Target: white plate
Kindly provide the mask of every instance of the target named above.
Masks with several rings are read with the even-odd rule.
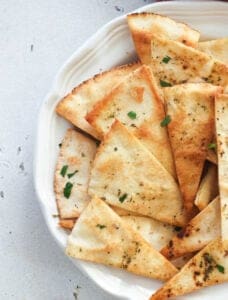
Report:
[[[71,126],[69,123],[59,117],[55,113],[55,107],[58,101],[75,86],[82,81],[103,70],[131,61],[135,56],[134,48],[127,25],[125,15],[112,21],[102,28],[77,51],[73,54],[60,70],[50,91],[43,103],[39,116],[36,149],[34,167],[35,186],[37,195],[47,224],[50,231],[63,250],[65,246],[67,236],[64,231],[58,228],[57,221],[52,215],[57,213],[53,188],[53,177],[57,154],[59,149],[58,146],[67,128]],[[150,11],[167,15],[177,20],[185,22],[201,31],[202,39],[212,39],[227,36],[228,5],[221,2],[188,2],[163,2],[149,5],[141,8],[137,11]],[[111,294],[126,299],[138,299],[143,300],[147,298],[162,284],[156,281],[133,275],[124,271],[118,270],[95,264],[71,259],[73,263],[82,271],[88,275],[92,280],[102,288]],[[227,286],[223,285],[207,288],[187,296],[179,299],[188,299],[201,300],[215,297],[217,300],[226,299],[227,293],[225,293]]]

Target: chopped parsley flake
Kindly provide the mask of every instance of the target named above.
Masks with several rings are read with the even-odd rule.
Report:
[[[119,200],[122,204],[127,197],[129,195],[125,193],[124,195],[123,193],[123,195],[119,197]]]
[[[62,147],[62,143],[60,143],[58,145],[60,149]]]
[[[216,143],[209,143],[208,145],[208,149],[216,149]]]
[[[225,268],[221,265],[217,264],[216,267],[219,272],[224,274],[225,272]]]
[[[61,170],[60,173],[62,176],[63,177],[65,177],[68,167],[68,165],[64,165]]]
[[[103,229],[107,227],[104,225],[98,224],[95,226],[101,229]]]
[[[165,56],[162,60],[163,63],[167,64],[171,59],[171,57],[167,56]]]
[[[163,80],[160,80],[160,86],[163,87],[170,87],[173,85],[171,84],[170,83]]]
[[[70,197],[73,186],[73,184],[71,182],[67,182],[64,188],[64,191],[63,191],[65,198],[69,199],[69,197]]]
[[[78,171],[79,170],[75,170],[74,172],[67,174],[68,178],[70,178],[74,176]]]
[[[127,112],[129,113],[127,114],[129,118],[133,120],[136,119],[137,115],[134,111],[129,111],[131,112]]]
[[[171,117],[168,115],[161,121],[160,126],[163,127],[167,126],[171,121]]]

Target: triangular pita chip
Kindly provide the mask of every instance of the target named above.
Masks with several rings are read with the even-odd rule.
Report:
[[[161,37],[179,41],[189,46],[195,47],[199,39],[200,33],[197,31],[192,29],[187,25],[183,23],[177,22],[165,16],[159,15],[152,13],[148,13],[145,12],[141,13],[134,13],[127,16],[128,23],[132,36],[138,56],[143,63],[148,64],[150,61],[150,55],[151,39],[154,34],[158,35]]]
[[[89,199],[87,192],[90,171],[92,162],[97,148],[95,141],[70,128],[66,133],[60,151],[55,172],[54,187],[58,209],[61,218],[74,218],[79,216],[81,212],[87,204]]]
[[[122,216],[124,217],[120,217],[128,224],[128,226],[135,230],[139,232],[142,237],[150,243],[153,247],[155,249],[159,251],[170,241],[175,234],[176,232],[175,227],[168,224],[163,223],[151,218],[138,216]]]
[[[202,51],[208,54],[226,64],[228,64],[228,38],[223,38],[219,39],[201,42],[199,43],[197,48],[201,51]]]
[[[154,36],[151,42],[151,61],[150,65],[158,82],[161,87],[165,87],[188,82],[206,82],[221,86],[227,89],[228,81],[228,66],[219,61],[215,60],[205,53],[190,47],[188,47],[178,42]],[[168,57],[168,61],[164,59]]]
[[[159,36],[153,36],[151,43],[151,66],[155,76],[157,79],[159,84],[163,87],[184,83],[188,81],[203,81],[203,77],[204,78],[208,77],[211,73],[213,65],[213,61],[210,56],[193,48],[185,46],[181,43],[174,41],[158,37]],[[169,57],[168,61],[164,62],[165,57]]]
[[[76,258],[104,264],[110,266],[123,269],[136,274],[162,280],[166,280],[175,275],[177,271],[175,267],[158,252],[145,240],[135,231],[131,228],[107,205],[101,199],[93,198],[81,215],[68,239],[66,250],[66,253],[70,256]]]
[[[189,83],[187,84],[179,85],[169,88],[164,89],[164,93],[166,102],[167,114],[171,120],[168,126],[168,132],[174,157],[177,175],[183,197],[185,207],[190,214],[193,208],[195,198],[198,188],[205,160],[206,159],[208,146],[211,141],[214,134],[214,100],[215,96],[220,90],[218,87],[204,83]]]
[[[161,123],[165,116],[163,101],[160,97],[157,85],[153,75],[148,66],[143,65],[143,66],[134,71],[128,76],[102,100],[100,101],[86,117],[88,121],[102,137],[108,132],[115,119],[117,119],[125,125],[148,149],[163,165],[175,178],[175,171],[172,154],[169,141],[166,127],[162,127]]]
[[[194,203],[198,207],[200,211],[204,209],[208,204],[209,202],[215,198],[218,194],[218,189],[217,170],[217,166],[213,164],[212,164],[210,165],[209,165],[205,175],[202,180],[199,187]]]
[[[221,283],[228,281],[228,241],[221,241],[221,239],[216,239],[218,240],[213,241],[203,249],[188,262],[181,270],[181,271],[170,280],[159,290],[149,299],[153,300],[165,300],[177,296],[189,293],[195,290],[205,287]]]
[[[222,238],[228,240],[228,95],[221,95],[216,98],[215,104],[216,126],[217,143],[218,161],[219,186],[221,206],[221,218]]]
[[[167,246],[162,249],[161,253],[166,257],[170,259],[184,255],[184,254],[194,252],[200,250],[213,240],[219,237],[221,233],[220,222],[220,204],[218,196],[208,206],[189,222],[187,226],[182,230],[174,237],[170,241]]]
[[[186,222],[186,217],[183,208],[182,200],[178,186],[174,179],[151,153],[140,143],[138,139],[129,132],[120,122],[116,121],[112,126],[110,131],[105,137],[98,150],[94,162],[91,174],[88,193],[92,196],[98,196],[112,205],[116,206],[145,215],[152,217],[163,222],[183,226]]]
[[[96,132],[85,119],[86,114],[92,109],[93,105],[97,103],[101,99],[117,84],[120,83],[123,78],[138,67],[141,64],[137,63],[133,63],[135,64],[126,65],[112,69],[94,76],[94,77],[85,81],[75,88],[65,97],[59,102],[56,108],[56,112],[63,117],[79,128],[93,136],[97,138],[98,136]]]

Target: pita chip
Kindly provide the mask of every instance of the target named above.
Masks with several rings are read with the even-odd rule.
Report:
[[[139,232],[142,237],[150,243],[153,247],[155,249],[159,251],[170,241],[175,234],[176,232],[175,227],[168,224],[163,223],[151,218],[139,216],[124,216],[122,217],[121,217],[126,223],[130,227],[135,230]]]
[[[219,237],[221,233],[220,222],[220,204],[218,196],[202,211],[191,220],[186,227],[182,230],[175,236],[171,239],[167,246],[162,249],[161,252],[166,258],[172,259],[190,253],[200,250],[213,240]]]
[[[206,82],[224,87],[224,89],[227,93],[228,77],[228,66],[219,61],[214,59],[206,53],[200,51],[182,44],[182,43],[154,36],[151,42],[151,61],[150,65],[157,80],[159,85],[162,87],[166,87],[188,82]],[[165,57],[169,57],[168,61],[164,62]]]
[[[134,230],[130,227],[107,205],[101,200],[97,198],[93,198],[81,215],[68,239],[66,250],[67,255],[72,257],[123,269],[135,274],[162,280],[167,280],[177,273],[176,268],[158,252]]]
[[[159,91],[156,82],[152,73],[148,66],[143,65],[143,66],[135,70],[129,75],[105,97],[100,101],[86,117],[87,121],[92,125],[102,138],[109,130],[116,118],[127,127],[129,131],[133,133],[154,156],[160,161],[170,174],[176,177],[172,154],[169,141],[166,127],[162,127],[161,123],[165,116],[163,100],[159,95]]]
[[[55,169],[54,188],[58,210],[59,210],[60,218],[75,218],[79,216],[81,212],[87,204],[89,200],[88,194],[87,193],[89,177],[91,166],[97,147],[95,141],[72,129],[68,129],[62,143],[57,161],[56,171]]]
[[[92,196],[97,196],[104,200],[111,205],[120,207],[133,212],[154,218],[163,222],[180,226],[186,224],[186,216],[183,207],[182,199],[180,193],[177,183],[173,178],[153,155],[141,144],[139,140],[128,131],[126,127],[116,120],[98,149],[94,162],[91,174],[88,193]]]
[[[91,110],[94,104],[95,104],[107,94],[115,85],[120,83],[123,79],[126,76],[134,70],[141,65],[138,63],[132,63],[134,64],[124,65],[110,70],[96,75],[92,78],[88,79],[72,90],[72,92],[70,93],[59,102],[56,108],[56,112],[77,127],[95,137],[95,138],[99,138],[96,132],[85,119],[86,114]]]
[[[217,170],[217,166],[213,164],[212,164],[210,165],[209,165],[206,173],[201,182],[194,202],[197,207],[198,207],[200,211],[204,209],[208,204],[211,200],[212,200],[219,194],[218,189]]]
[[[228,65],[228,38],[220,38],[222,39],[211,40],[209,41],[199,42],[197,47],[200,51],[204,52],[227,65]]]
[[[127,16],[128,23],[132,36],[135,46],[137,53],[142,63],[147,64],[150,62],[150,58],[151,40],[154,35],[158,35],[161,37],[181,42],[189,46],[195,47],[197,45],[200,35],[198,31],[192,29],[187,25],[183,23],[177,22],[165,16],[160,15],[152,13],[144,13],[134,13]]]
[[[160,289],[153,295],[151,296],[150,300],[164,300],[169,299],[173,297],[186,294],[199,289],[205,287],[221,283],[228,281],[228,241],[223,241],[220,239],[216,239],[209,244],[204,248],[197,254],[182,268],[180,272],[171,279]]]
[[[204,78],[208,78],[212,71],[213,63],[213,59],[206,54],[195,49],[182,44],[178,42],[162,38],[157,36],[153,36],[151,43],[151,61],[150,65],[156,78],[157,78],[158,83],[161,87],[165,87],[174,85],[184,83],[189,81],[196,82],[204,81]],[[169,62],[163,62],[165,57],[169,57]]]
[[[207,153],[208,146],[212,139],[214,134],[214,98],[221,88],[205,83],[188,83],[164,89],[164,93],[166,104],[166,111],[167,115],[170,119],[168,126],[168,131],[174,158],[178,180],[183,197],[185,207],[190,215],[194,206],[194,202],[200,181]]]
[[[228,95],[224,95],[220,94],[216,99],[215,104],[216,127],[217,145],[218,158],[219,190],[220,194],[221,212],[221,218],[222,238],[228,241]]]

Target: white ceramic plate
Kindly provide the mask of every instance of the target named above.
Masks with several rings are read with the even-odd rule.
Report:
[[[135,56],[134,48],[128,28],[125,15],[112,21],[105,26],[100,30],[81,48],[73,54],[60,70],[50,91],[43,103],[39,116],[36,149],[34,170],[35,186],[39,201],[46,221],[50,231],[62,249],[65,249],[67,234],[57,226],[57,219],[52,216],[57,213],[53,188],[53,177],[57,154],[59,150],[58,145],[62,139],[66,129],[72,125],[59,117],[55,113],[55,107],[58,101],[75,86],[84,80],[103,70],[111,69],[111,67],[132,61]],[[167,15],[177,20],[185,22],[201,32],[201,39],[212,39],[227,36],[228,14],[228,5],[221,2],[192,2],[163,2],[149,5],[141,8],[137,11],[150,11]],[[125,299],[140,300],[148,299],[151,294],[160,287],[161,283],[157,281],[148,279],[133,275],[124,271],[118,270],[95,264],[71,259],[73,263],[82,271],[88,275],[92,280],[102,288],[111,294]],[[179,299],[188,299],[201,300],[215,297],[217,300],[226,299],[227,294],[226,290],[227,286],[223,285],[207,288],[187,296]]]

